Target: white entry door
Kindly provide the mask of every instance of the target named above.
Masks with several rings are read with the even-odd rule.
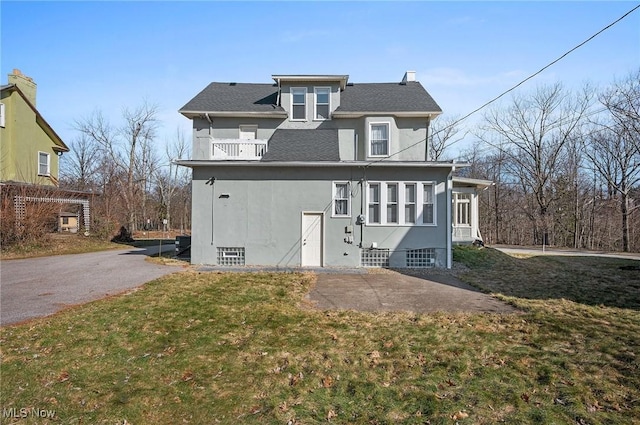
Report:
[[[322,267],[323,238],[323,213],[302,213],[302,220],[301,249],[301,266]]]

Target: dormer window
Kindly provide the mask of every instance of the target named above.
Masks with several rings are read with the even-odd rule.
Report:
[[[330,117],[330,97],[331,89],[328,87],[317,87],[314,89],[315,99],[315,120],[328,120]]]
[[[292,104],[292,120],[299,121],[306,121],[306,95],[307,91],[306,88],[291,88]]]
[[[369,156],[373,157],[380,156],[389,156],[389,123],[371,123],[369,130]]]

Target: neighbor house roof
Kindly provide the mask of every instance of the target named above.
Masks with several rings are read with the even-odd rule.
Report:
[[[182,114],[190,118],[196,115],[207,113],[213,116],[221,116],[241,113],[256,116],[262,115],[271,116],[279,116],[286,118],[286,112],[281,106],[276,106],[278,91],[277,85],[273,84],[227,83],[212,82],[179,110]]]
[[[69,148],[42,116],[33,104],[28,99],[16,84],[9,84],[0,86],[0,92],[17,92],[25,102],[34,112],[36,116],[36,121],[50,138],[55,145],[53,149],[58,152],[69,152]]]
[[[275,131],[269,141],[269,148],[260,161],[340,161],[338,134],[337,130],[333,129],[280,129]]]
[[[348,85],[341,95],[340,106],[334,111],[334,116],[351,116],[355,113],[400,113],[436,115],[442,112],[439,106],[418,81],[399,83],[369,83]]]

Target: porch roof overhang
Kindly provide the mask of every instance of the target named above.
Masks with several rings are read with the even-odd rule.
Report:
[[[272,118],[285,119],[289,116],[286,111],[280,111],[276,110],[272,111],[200,111],[180,110],[179,112],[186,117],[190,119],[201,117],[202,118],[213,117],[211,118],[235,117],[258,118]]]
[[[483,189],[485,189],[495,184],[494,182],[489,180],[468,178],[456,176],[453,176],[452,180],[455,188],[455,186],[462,187],[473,187]]]
[[[174,162],[178,165],[192,168],[197,167],[258,167],[359,167],[363,168],[367,167],[378,168],[430,168],[453,169],[459,167],[467,167],[471,165],[467,163],[410,161],[306,161],[244,161],[240,160],[232,161],[206,160],[178,160]]]

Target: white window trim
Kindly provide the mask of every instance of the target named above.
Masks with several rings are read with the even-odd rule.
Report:
[[[378,121],[374,122],[370,122],[368,126],[368,153],[369,157],[388,157],[390,153],[391,141],[391,123],[388,121]],[[386,154],[378,155],[372,155],[372,149],[371,130],[373,125],[386,125],[387,129],[387,145]]]
[[[425,181],[419,183],[418,187],[418,191],[420,206],[420,213],[417,218],[422,226],[437,226],[437,183],[432,181]],[[433,208],[433,223],[424,223],[424,218],[423,214],[424,208],[424,185],[430,185],[432,190]]]
[[[352,213],[351,206],[351,183],[348,181],[333,181],[332,184],[332,211],[331,218],[350,218]],[[347,214],[336,214],[335,209],[335,205],[337,190],[337,184],[347,184]]]
[[[4,103],[0,103],[0,127],[5,127],[5,105]]]
[[[313,121],[324,121],[331,120],[331,87],[314,87],[314,110]],[[317,98],[318,90],[328,90],[328,104],[327,102],[328,109],[327,118],[318,118],[317,111],[318,102]]]
[[[432,181],[368,181],[366,185],[366,200],[365,202],[367,206],[366,225],[371,226],[388,226],[397,227],[401,226],[422,227],[437,227],[437,199],[436,195],[437,189],[437,183]],[[398,208],[398,223],[387,222],[387,186],[391,184],[398,184],[398,198],[397,202]],[[370,186],[371,184],[380,186],[380,203],[380,223],[375,223],[371,222],[368,212],[370,201]],[[416,187],[415,205],[416,223],[406,222],[405,213],[405,199],[406,197],[405,186],[412,184]],[[431,185],[433,193],[433,223],[423,223],[424,195],[424,185]]]
[[[399,192],[403,186],[400,182],[385,182],[384,186],[385,190],[384,209],[384,222],[390,225],[396,225],[400,224],[400,219],[401,215],[400,208],[401,210],[400,198],[401,196]],[[389,203],[388,198],[388,187],[391,185],[396,185],[396,200],[395,204],[396,208],[396,214],[397,222],[389,222],[387,214],[388,210]]]
[[[307,120],[307,88],[305,87],[291,87],[290,91],[291,99],[291,121],[306,122]],[[304,118],[300,119],[301,118],[294,119],[294,91],[298,91],[296,90],[300,90],[304,92]]]
[[[47,176],[47,177],[51,175],[51,156],[50,154],[46,152],[38,151],[37,160],[37,165],[38,175],[41,176]],[[41,173],[40,171],[40,167],[41,163],[40,162],[40,158],[41,154],[42,154],[46,155],[47,159],[47,172],[45,173]]]
[[[472,193],[457,192],[453,192],[454,206],[454,210],[453,225],[457,227],[472,227],[472,201],[471,203]],[[462,204],[466,204],[467,214],[468,223],[460,223],[459,220],[460,220],[458,206]],[[460,197],[462,195],[469,198],[461,200]]]

